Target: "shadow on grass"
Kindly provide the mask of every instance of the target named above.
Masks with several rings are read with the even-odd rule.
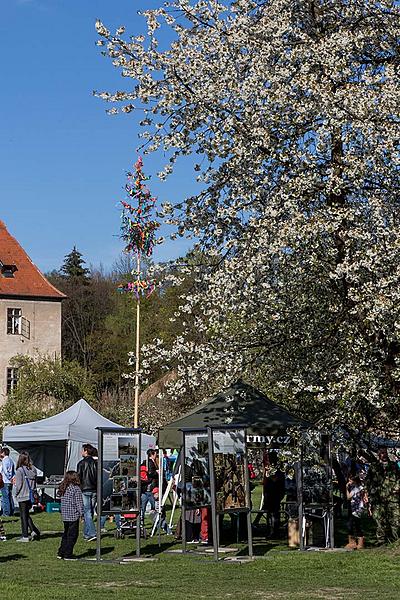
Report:
[[[95,557],[96,555],[96,548],[91,548],[85,551],[85,552],[78,555],[78,553],[76,556],[78,559]],[[114,551],[115,547],[104,547],[106,548],[101,548],[101,554],[102,556],[110,553]]]
[[[46,539],[57,538],[61,538],[62,534],[61,530],[57,532],[53,531],[55,532],[45,532],[41,533],[40,539],[42,540]]]
[[[18,560],[27,558],[26,555],[18,554],[11,554],[9,555],[8,555],[0,557],[0,563],[2,563],[10,561],[16,561]]]
[[[149,543],[141,547],[141,555],[145,556],[149,555],[150,556],[154,556],[162,553],[172,548],[177,546],[177,542],[173,540],[163,542],[159,545],[157,541],[153,543]],[[136,556],[136,550],[132,550],[130,553],[125,555],[127,558],[131,557]]]
[[[274,542],[275,541],[268,541],[260,543],[253,543],[253,552],[254,556],[264,556],[269,552],[278,548],[282,548],[282,543],[278,541]],[[248,546],[246,545],[240,549],[235,555],[238,556],[248,556]]]

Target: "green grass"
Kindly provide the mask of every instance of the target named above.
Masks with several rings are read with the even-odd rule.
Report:
[[[265,555],[248,564],[215,563],[208,557],[183,557],[160,552],[156,537],[143,543],[143,554],[157,557],[154,562],[119,564],[84,562],[64,562],[56,559],[61,523],[59,515],[34,515],[34,520],[43,533],[42,541],[22,544],[15,541],[21,533],[18,518],[5,519],[8,541],[0,543],[0,599],[5,600],[87,600],[130,600],[136,598],[151,600],[193,599],[240,600],[256,599],[299,600],[335,600],[376,599],[400,600],[400,553],[398,549],[376,549],[353,552],[315,552],[281,551],[284,547],[264,543],[256,546],[257,552]],[[134,539],[115,540],[111,530],[103,539],[103,558],[109,560],[135,553]],[[87,543],[80,539],[76,547],[76,555],[86,560],[95,556],[95,543]],[[163,535],[161,551],[177,546],[172,537]],[[245,547],[239,551],[245,555]]]

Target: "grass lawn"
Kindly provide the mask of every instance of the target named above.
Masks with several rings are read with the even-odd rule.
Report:
[[[248,564],[215,563],[208,557],[183,557],[162,552],[169,548],[178,547],[171,536],[161,536],[161,553],[156,538],[143,542],[143,554],[158,557],[152,562],[117,564],[96,564],[84,561],[66,562],[56,559],[61,523],[59,514],[42,514],[33,516],[43,535],[41,541],[22,544],[15,541],[20,534],[19,519],[4,519],[9,540],[0,543],[0,599],[5,600],[51,600],[72,599],[76,600],[147,599],[199,599],[203,598],[245,600],[251,599],[304,600],[315,599],[334,600],[375,599],[400,600],[400,548],[379,549],[351,552],[314,552],[282,551],[283,547],[265,544],[257,546],[257,552],[265,555]],[[134,539],[130,537],[116,541],[111,530],[103,538],[103,559],[114,559],[134,553]],[[76,555],[86,560],[95,556],[95,543],[84,542],[81,537],[76,547]]]

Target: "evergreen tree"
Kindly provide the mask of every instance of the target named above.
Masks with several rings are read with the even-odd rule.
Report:
[[[78,278],[88,280],[90,275],[90,270],[84,267],[86,261],[82,258],[82,254],[78,251],[75,244],[71,252],[65,256],[63,264],[60,271],[65,277],[72,278]]]

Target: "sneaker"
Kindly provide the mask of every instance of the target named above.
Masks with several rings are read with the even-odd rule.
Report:
[[[196,544],[200,543],[196,540],[190,540],[192,541],[188,541],[187,544]]]
[[[40,539],[40,532],[38,533],[34,531],[33,531],[30,536],[30,538],[32,541],[35,540],[39,541]]]
[[[209,541],[208,539],[206,540],[201,540],[201,542],[199,542],[203,545],[209,545]]]
[[[97,537],[95,536],[91,536],[93,537],[85,538],[85,541],[89,542],[96,541],[97,539]]]
[[[66,561],[75,561],[79,560],[75,557],[71,556],[72,557],[64,557],[63,560]]]
[[[29,537],[21,537],[16,540],[16,542],[29,542],[31,541]]]
[[[1,535],[3,536],[0,536],[0,541],[7,541],[7,539],[5,535]]]
[[[56,558],[60,560],[63,560],[64,557],[60,555],[59,556],[58,554]]]

